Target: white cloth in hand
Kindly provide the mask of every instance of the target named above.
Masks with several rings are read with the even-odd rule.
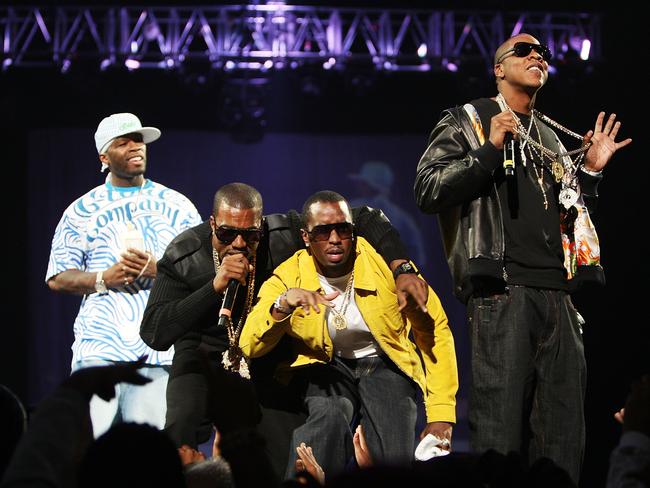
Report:
[[[434,457],[443,456],[449,454],[450,451],[441,448],[440,446],[448,447],[450,442],[446,439],[442,439],[429,433],[422,439],[416,448],[415,453],[415,459],[419,461],[426,461]]]

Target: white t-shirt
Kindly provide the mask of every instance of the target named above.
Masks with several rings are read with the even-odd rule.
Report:
[[[328,330],[334,346],[334,355],[349,359],[357,359],[365,357],[377,356],[381,349],[379,345],[375,340],[357,306],[355,300],[354,288],[352,287],[344,317],[347,322],[347,327],[343,330],[337,330],[333,322],[334,314],[329,307],[326,307],[326,319]],[[332,301],[335,309],[340,312],[344,308],[345,290],[352,273],[336,278],[329,278],[318,274],[321,286],[327,295],[336,290],[341,293]]]
[[[109,178],[106,183],[93,189],[72,203],[65,211],[55,231],[45,281],[66,270],[75,269],[87,272],[103,271],[119,261],[125,245],[125,236],[138,237],[144,248],[160,260],[170,241],[182,231],[201,223],[201,217],[191,201],[178,192],[149,180],[141,187],[113,187]],[[144,354],[148,355],[147,364],[170,365],[174,348],[167,351],[155,351],[144,344],[139,335],[140,324],[153,280],[141,278],[129,286],[121,289],[110,289],[106,295],[95,293],[84,296],[74,326],[73,361],[99,359],[117,361],[132,361]]]

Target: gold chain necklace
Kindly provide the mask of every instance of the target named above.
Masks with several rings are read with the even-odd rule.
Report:
[[[222,364],[225,370],[236,372],[246,379],[250,379],[250,372],[247,358],[244,355],[238,343],[245,320],[252,307],[255,282],[256,260],[256,255],[252,255],[252,266],[247,284],[247,294],[245,308],[239,320],[237,327],[235,328],[229,316],[227,321],[228,349],[222,354]],[[215,275],[219,273],[220,261],[218,253],[216,249],[212,246],[212,251]]]
[[[351,293],[353,288],[354,274],[354,269],[347,283],[342,302],[340,311],[333,308],[329,309],[333,315],[332,322],[336,330],[345,330],[347,327],[347,319],[344,317],[350,302]]]

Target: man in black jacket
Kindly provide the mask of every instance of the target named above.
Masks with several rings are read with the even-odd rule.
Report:
[[[531,461],[544,456],[553,459],[578,481],[584,445],[584,423],[583,404],[586,372],[579,316],[567,294],[582,280],[603,281],[598,242],[587,208],[595,202],[600,174],[615,152],[632,141],[614,142],[620,127],[613,113],[605,122],[605,112],[598,114],[594,130],[581,137],[533,109],[537,93],[547,80],[550,51],[529,34],[520,34],[504,42],[495,53],[494,70],[499,95],[447,110],[432,132],[427,149],[418,164],[414,197],[423,213],[437,213],[457,297],[466,303],[471,332],[472,384],[469,415],[472,447],[479,452],[492,447],[504,453],[513,450],[523,452]],[[551,126],[579,140],[576,150],[566,151]]]
[[[167,392],[168,409],[165,429],[178,446],[185,444],[195,448],[210,437],[211,426],[206,416],[208,391],[201,354],[207,354],[213,362],[230,364],[229,368],[246,375],[247,364],[241,362],[234,344],[250,304],[250,299],[276,266],[304,246],[300,233],[301,219],[296,211],[262,217],[262,197],[253,187],[240,183],[231,183],[220,188],[214,196],[213,214],[209,220],[181,234],[170,243],[163,258],[158,262],[158,275],[146,308],[141,326],[141,335],[146,344],[157,350],[165,350],[174,345],[175,351]],[[263,411],[261,430],[266,438],[279,448],[268,447],[269,454],[281,473],[286,466],[291,432],[301,421],[300,403],[290,389],[277,383],[271,376],[279,357],[291,349],[281,345],[274,354],[252,363],[252,375]],[[379,210],[359,208],[354,210],[358,233],[366,238],[383,256],[394,272],[401,306],[426,306],[427,284],[413,272],[397,233]],[[218,315],[228,283],[232,278],[242,284],[234,304],[230,330],[217,325]],[[223,401],[228,401],[229,392],[223,392]],[[234,353],[226,358],[223,354],[230,349]]]

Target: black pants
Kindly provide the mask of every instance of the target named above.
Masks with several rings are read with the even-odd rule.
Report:
[[[303,409],[301,392],[274,379],[273,374],[281,355],[273,354],[252,361],[251,374],[262,416],[256,430],[265,439],[265,450],[279,483],[284,476],[289,457],[290,445],[293,431],[305,422],[306,415]],[[195,449],[209,439],[212,433],[212,426],[208,414],[208,401],[209,387],[203,370],[202,351],[183,351],[174,358],[167,389],[167,413],[165,430],[177,447],[186,444]],[[208,355],[213,364],[220,366],[221,352],[212,352]],[[224,391],[223,395],[217,394],[216,400],[228,401],[231,392]]]

